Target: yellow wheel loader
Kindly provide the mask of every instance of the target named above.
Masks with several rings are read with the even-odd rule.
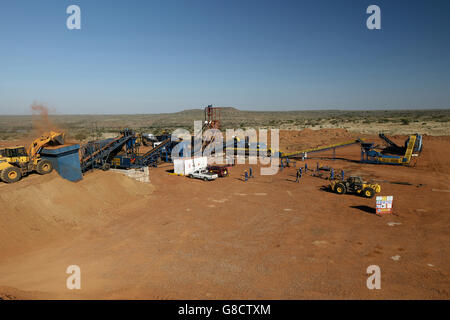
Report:
[[[50,132],[33,141],[27,153],[23,146],[5,148],[0,150],[0,180],[1,180],[7,183],[11,183],[19,181],[22,177],[34,171],[42,175],[52,172],[53,166],[49,160],[40,158],[40,152],[43,147],[54,145],[60,145],[64,144],[64,133],[50,131]]]
[[[374,198],[375,194],[381,192],[381,186],[375,183],[371,184],[363,181],[361,177],[357,176],[352,176],[345,180],[335,180],[331,181],[330,185],[330,189],[338,194],[353,193],[360,195],[367,198]]]

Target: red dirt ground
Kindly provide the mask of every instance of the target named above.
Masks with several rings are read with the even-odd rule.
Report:
[[[382,195],[394,195],[394,215],[379,217],[371,212],[376,200],[350,195],[339,195],[322,190],[328,181],[306,174],[299,184],[294,183],[296,168],[287,168],[273,176],[261,176],[257,166],[253,166],[256,177],[245,183],[240,179],[248,165],[238,165],[232,168],[230,177],[208,182],[169,175],[170,164],[150,169],[151,184],[140,183],[118,173],[97,171],[86,174],[83,181],[72,183],[61,179],[56,173],[46,176],[32,175],[13,185],[0,184],[0,299],[66,298],[135,299],[287,299],[448,299],[450,294],[449,213],[450,137],[432,137],[424,136],[424,149],[415,167],[359,164],[360,149],[357,145],[337,150],[338,161],[327,159],[332,153],[319,154],[322,159],[307,159],[308,166],[314,169],[318,160],[320,164],[378,181],[382,187]],[[281,149],[290,151],[343,141],[356,136],[343,130],[306,131],[300,132],[281,132]],[[66,267],[74,264],[80,266],[82,274],[82,290],[66,290]],[[377,264],[381,269],[381,290],[368,290],[366,268]],[[402,144],[406,137],[392,137],[397,142]],[[363,137],[381,143],[375,137]]]

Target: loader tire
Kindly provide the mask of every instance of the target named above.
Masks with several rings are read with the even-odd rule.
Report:
[[[335,187],[335,192],[339,194],[345,194],[346,192],[346,186],[342,183],[337,183]]]
[[[110,168],[110,164],[109,163],[105,163],[103,164],[101,169],[104,171],[108,171]]]
[[[365,188],[362,192],[363,196],[367,198],[373,198],[375,194],[375,192],[372,188],[369,187]]]
[[[36,171],[41,175],[43,175],[51,173],[53,171],[53,167],[52,163],[48,160],[42,160],[37,164]]]
[[[1,171],[1,180],[2,180],[7,183],[12,183],[16,182],[20,180],[22,176],[20,169],[16,167],[9,167]]]

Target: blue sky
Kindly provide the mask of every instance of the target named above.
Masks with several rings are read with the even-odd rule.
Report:
[[[247,110],[259,110],[444,108],[450,108],[450,0],[422,1],[391,0],[387,1],[344,0],[291,1],[236,0],[163,0],[159,1],[117,0],[13,0],[0,2],[0,114],[29,114],[31,104],[35,101],[47,105],[58,114],[147,113],[173,112],[208,105],[231,106]],[[381,6],[382,30],[367,30],[366,25],[366,9],[371,3]],[[81,7],[82,30],[66,29],[66,8],[73,3]]]

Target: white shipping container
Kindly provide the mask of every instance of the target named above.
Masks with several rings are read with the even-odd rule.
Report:
[[[193,172],[195,167],[194,168],[194,163],[193,159],[185,159],[184,164],[184,175],[188,175]]]
[[[173,164],[174,162],[174,173],[179,174],[183,174],[184,176],[185,168],[185,163],[184,165],[185,159],[181,158],[177,159],[174,159]]]
[[[207,157],[196,157],[195,159],[194,157],[194,162],[195,170],[202,169],[206,168],[208,164],[208,160]]]
[[[208,160],[207,157],[198,157],[194,158],[180,158],[174,159],[173,164],[174,162],[174,173],[179,174],[188,175],[194,171],[200,169],[206,168],[208,164]]]
[[[174,162],[174,173],[178,174],[187,175],[193,172],[195,167],[194,168],[194,163],[192,158],[176,158],[178,159],[174,159],[173,164]]]

